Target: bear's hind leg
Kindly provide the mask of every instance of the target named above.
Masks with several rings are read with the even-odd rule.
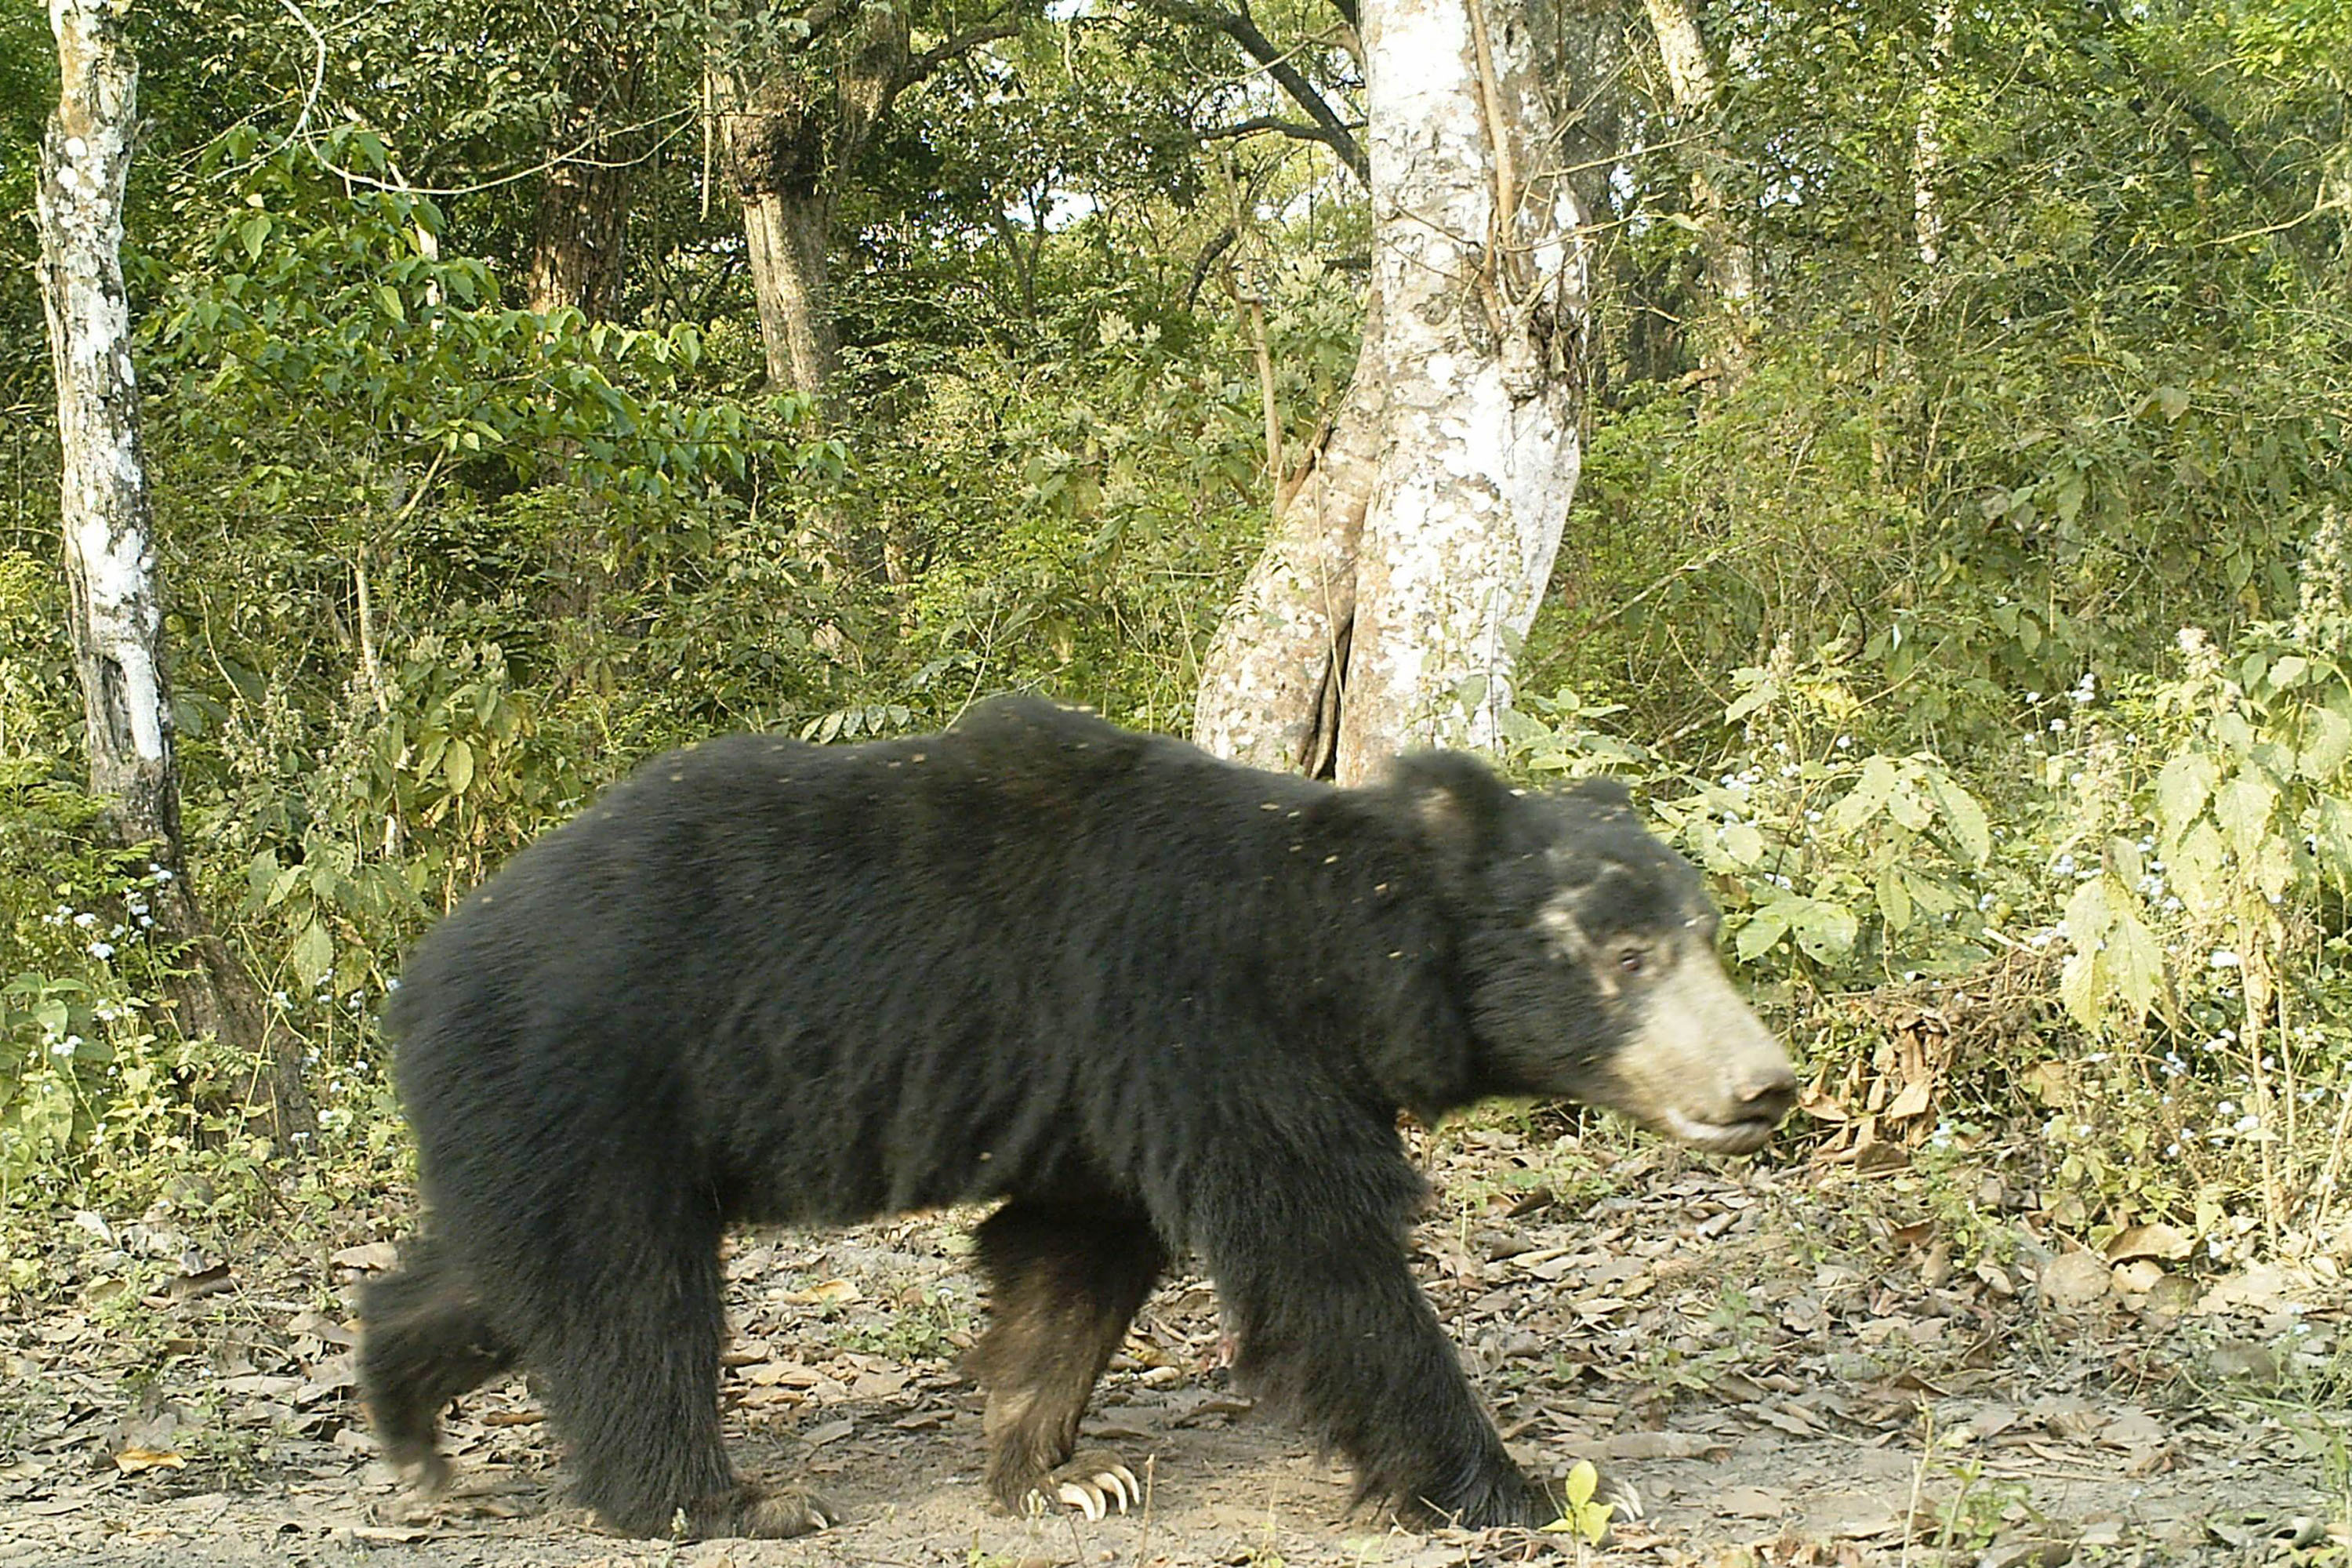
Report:
[[[597,1205],[584,1201],[561,1219],[563,1251],[538,1260],[525,1287],[519,1268],[504,1288],[530,1290],[526,1363],[574,1463],[580,1497],[609,1528],[640,1537],[791,1537],[824,1528],[841,1516],[822,1500],[797,1491],[770,1490],[739,1481],[724,1451],[718,1405],[724,1310],[719,1247],[721,1226],[715,1206],[653,1185],[641,1207],[657,1212],[597,1215]]]
[[[976,1233],[978,1258],[990,1285],[992,1322],[973,1354],[972,1370],[988,1390],[984,1419],[987,1485],[999,1502],[1014,1512],[1059,1500],[1097,1518],[1108,1500],[1123,1510],[1139,1489],[1127,1468],[1109,1454],[1071,1459],[1079,1423],[1091,1391],[1169,1259],[1147,1213],[1136,1205],[1107,1197],[1095,1203],[1013,1199],[983,1222]]]
[[[389,1460],[429,1491],[440,1489],[447,1479],[447,1462],[436,1451],[439,1415],[450,1401],[512,1365],[515,1356],[483,1315],[477,1293],[440,1247],[425,1238],[407,1247],[400,1268],[366,1286],[361,1298],[364,1330],[358,1364],[362,1400]]]

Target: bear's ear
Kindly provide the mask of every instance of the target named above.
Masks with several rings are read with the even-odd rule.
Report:
[[[1496,840],[1500,821],[1513,801],[1513,791],[1477,758],[1462,752],[1428,752],[1400,758],[1391,775],[1392,785],[1409,807],[1418,826],[1430,842],[1454,854],[1466,856]]]
[[[1560,793],[1582,804],[1604,811],[1631,811],[1634,805],[1629,787],[1622,780],[1607,775],[1595,775],[1574,782]]]

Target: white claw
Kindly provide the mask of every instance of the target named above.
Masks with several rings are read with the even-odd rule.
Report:
[[[1142,1487],[1132,1471],[1123,1465],[1115,1466],[1111,1478],[1118,1483],[1122,1513],[1131,1505],[1139,1505],[1142,1500]]]
[[[1059,1485],[1058,1493],[1061,1500],[1082,1513],[1089,1522],[1099,1522],[1108,1512],[1101,1493],[1093,1488],[1076,1481],[1065,1481]]]
[[[1637,1490],[1629,1483],[1620,1481],[1615,1486],[1614,1494],[1610,1500],[1615,1503],[1618,1516],[1626,1519],[1638,1519],[1643,1517],[1643,1504]]]

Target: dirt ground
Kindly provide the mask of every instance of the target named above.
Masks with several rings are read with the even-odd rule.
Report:
[[[1647,1508],[1596,1552],[1565,1535],[1517,1531],[1406,1533],[1346,1510],[1347,1479],[1228,1384],[1213,1296],[1199,1278],[1177,1279],[1153,1298],[1098,1395],[1084,1442],[1117,1449],[1151,1484],[1144,1506],[1122,1518],[1017,1520],[991,1510],[979,1486],[979,1396],[955,1368],[979,1312],[958,1215],[836,1232],[744,1237],[733,1250],[729,1423],[740,1464],[754,1476],[806,1479],[847,1510],[847,1522],[803,1542],[663,1545],[603,1536],[566,1500],[553,1442],[520,1381],[462,1400],[447,1428],[461,1480],[437,1505],[415,1504],[377,1459],[350,1401],[351,1284],[388,1260],[401,1221],[345,1217],[346,1235],[309,1259],[206,1250],[164,1212],[131,1225],[88,1214],[59,1224],[82,1283],[70,1303],[0,1323],[0,1566],[88,1563],[163,1568],[268,1563],[508,1568],[953,1563],[973,1568],[1095,1564],[1431,1564],[1586,1558],[1605,1563],[2352,1563],[2352,1257],[2222,1273],[2191,1268],[2181,1238],[2148,1226],[2095,1256],[2058,1244],[2031,1192],[1990,1173],[1955,1207],[1950,1180],[1690,1158],[1652,1144],[1578,1140],[1534,1123],[1469,1129],[1428,1146],[1443,1201],[1422,1234],[1421,1274],[1516,1453],[1549,1474],[1588,1456],[1636,1486]]]

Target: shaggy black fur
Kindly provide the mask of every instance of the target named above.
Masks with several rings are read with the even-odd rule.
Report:
[[[990,1489],[1016,1508],[1068,1454],[1088,1392],[1172,1251],[1197,1249],[1214,1276],[1240,1342],[1238,1373],[1355,1461],[1364,1493],[1476,1525],[1549,1521],[1555,1503],[1507,1455],[1408,1268],[1407,1227],[1425,1194],[1393,1128],[1400,1106],[1427,1118],[1494,1093],[1609,1098],[1608,1069],[1633,1030],[1586,963],[1567,962],[1541,928],[1546,900],[1600,878],[1620,925],[1696,924],[1697,877],[1636,826],[1619,791],[1517,795],[1466,757],[1412,758],[1383,786],[1352,791],[1249,770],[1037,700],[989,703],[944,735],[842,748],[740,735],[656,759],[577,820],[527,848],[420,945],[393,1003],[399,1085],[419,1142],[431,1237],[366,1298],[363,1395],[394,1459],[431,1469],[436,1415],[449,1398],[510,1363],[529,1371],[575,1459],[583,1497],[611,1527],[648,1533],[788,1534],[825,1522],[823,1505],[739,1484],[719,1442],[720,1232],[730,1222],[843,1224],[922,1206],[1003,1198],[977,1238],[996,1314],[975,1361],[989,1387]]]

